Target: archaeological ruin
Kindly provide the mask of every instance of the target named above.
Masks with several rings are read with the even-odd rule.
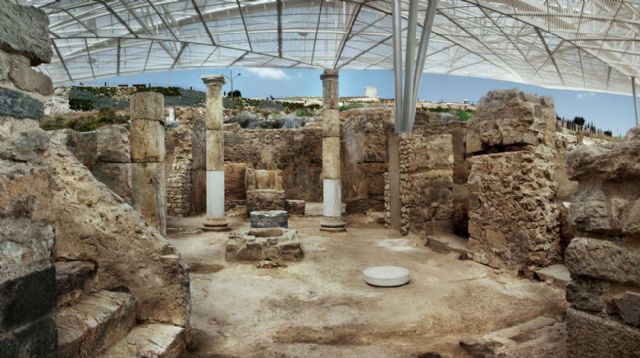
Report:
[[[266,357],[640,357],[640,128],[625,122],[626,133],[603,132],[580,117],[568,121],[558,115],[562,99],[521,90],[519,84],[631,95],[636,110],[635,78],[640,72],[635,46],[640,5],[627,1],[485,2],[455,0],[315,1],[278,0],[225,2],[206,0],[132,1],[14,0],[0,2],[0,358],[80,357],[143,358]],[[493,89],[474,102],[440,103],[418,100],[424,72],[514,81],[513,89]],[[233,85],[235,68],[288,70],[246,80],[255,88],[286,80],[290,98],[248,98]],[[378,88],[367,85],[365,97],[347,97],[355,70],[371,82],[369,70],[386,70],[390,74],[380,91],[393,98],[378,98]],[[128,84],[120,76],[163,71],[176,74],[170,85]],[[303,68],[314,68],[312,84],[293,74]],[[200,69],[195,81],[177,70]],[[313,98],[295,92],[302,86],[316,91]]]

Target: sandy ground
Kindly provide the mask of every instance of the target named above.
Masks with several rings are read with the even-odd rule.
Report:
[[[226,262],[224,256],[226,233],[199,233],[187,227],[199,225],[204,218],[193,217],[184,219],[171,218],[169,224],[181,228],[180,232],[170,231],[170,240],[191,268],[193,346],[190,357],[428,357],[427,352],[438,352],[444,357],[465,357],[465,353],[457,346],[460,340],[517,324],[541,315],[558,318],[564,311],[564,291],[547,284],[511,276],[471,261],[459,261],[456,254],[439,254],[425,247],[416,236],[405,236],[374,223],[350,222],[347,233],[327,234],[318,230],[320,218],[292,218],[289,227],[298,229],[305,254],[303,261],[275,269],[258,269],[252,264]],[[406,286],[395,288],[375,288],[364,283],[361,271],[369,265],[402,265],[411,271],[411,282]],[[231,218],[233,229],[247,228],[249,224],[240,218]]]

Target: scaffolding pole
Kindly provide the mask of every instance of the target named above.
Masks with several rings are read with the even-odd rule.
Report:
[[[415,112],[415,107],[411,109],[411,101],[413,97],[412,93],[414,84],[414,74],[416,63],[416,33],[417,27],[418,1],[411,1],[409,7],[408,22],[405,53],[405,72],[403,100],[403,110],[402,131],[405,132],[409,131],[409,117],[411,112]]]
[[[635,77],[631,77],[632,90],[633,102],[635,118],[635,121],[636,127],[639,127],[638,111],[637,104],[636,88],[635,81]]]
[[[416,62],[417,62],[414,73],[414,86],[411,101],[413,110],[410,111],[409,116],[408,127],[405,129],[410,133],[412,130],[415,119],[415,110],[423,72],[426,59],[429,40],[438,3],[438,0],[430,0],[425,15],[421,36],[418,55]]]
[[[395,97],[394,103],[395,105],[395,132],[399,133],[403,131],[402,118],[403,118],[402,101],[402,53],[401,34],[402,30],[401,25],[401,0],[393,0],[393,41],[394,75]]]

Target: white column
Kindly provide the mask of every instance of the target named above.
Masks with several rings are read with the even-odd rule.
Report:
[[[224,138],[223,115],[223,104],[222,87],[224,83],[224,79],[223,75],[209,75],[201,78],[207,87],[206,104],[206,191],[207,216],[204,225],[204,229],[210,231],[227,231],[229,228],[225,219],[224,176]]]

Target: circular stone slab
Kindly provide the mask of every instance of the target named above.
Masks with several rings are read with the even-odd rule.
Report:
[[[365,269],[363,272],[365,282],[372,286],[385,287],[394,287],[403,285],[409,282],[409,271],[403,267],[393,266],[373,266]]]

